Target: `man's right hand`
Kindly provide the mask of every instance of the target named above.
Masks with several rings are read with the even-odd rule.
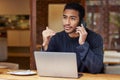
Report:
[[[47,50],[49,42],[51,37],[56,34],[53,30],[48,28],[47,26],[45,30],[43,30],[42,34],[43,38],[43,42],[42,47],[43,45],[44,50]]]

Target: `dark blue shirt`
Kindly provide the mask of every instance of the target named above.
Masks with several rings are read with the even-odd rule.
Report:
[[[64,31],[58,33],[52,37],[48,46],[48,47],[47,51],[54,52],[75,52],[77,56],[78,71],[81,72],[96,73],[100,73],[103,68],[103,42],[102,37],[94,32],[91,32],[93,31],[87,29],[88,35],[86,40],[84,44],[82,45],[80,45],[78,41],[79,39],[79,37],[73,38],[69,37],[67,33]]]

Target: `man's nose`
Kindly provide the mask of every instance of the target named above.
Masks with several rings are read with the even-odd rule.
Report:
[[[66,24],[70,24],[70,19],[67,19],[66,22]]]

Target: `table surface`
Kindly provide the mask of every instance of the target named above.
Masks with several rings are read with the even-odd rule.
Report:
[[[5,73],[10,70],[6,69],[0,69],[0,80],[120,80],[120,74],[94,74],[84,73],[80,73],[83,75],[81,77],[77,79],[65,78],[60,78],[46,77],[41,77],[38,75],[23,76],[12,75]]]

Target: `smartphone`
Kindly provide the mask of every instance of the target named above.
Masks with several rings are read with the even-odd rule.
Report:
[[[86,29],[87,24],[86,23],[83,19],[79,22],[78,26],[81,26],[82,23],[85,29]],[[76,30],[75,29],[75,31],[76,31]]]
[[[82,19],[78,26],[81,26],[82,23],[85,28],[86,28],[87,25],[85,21]]]

